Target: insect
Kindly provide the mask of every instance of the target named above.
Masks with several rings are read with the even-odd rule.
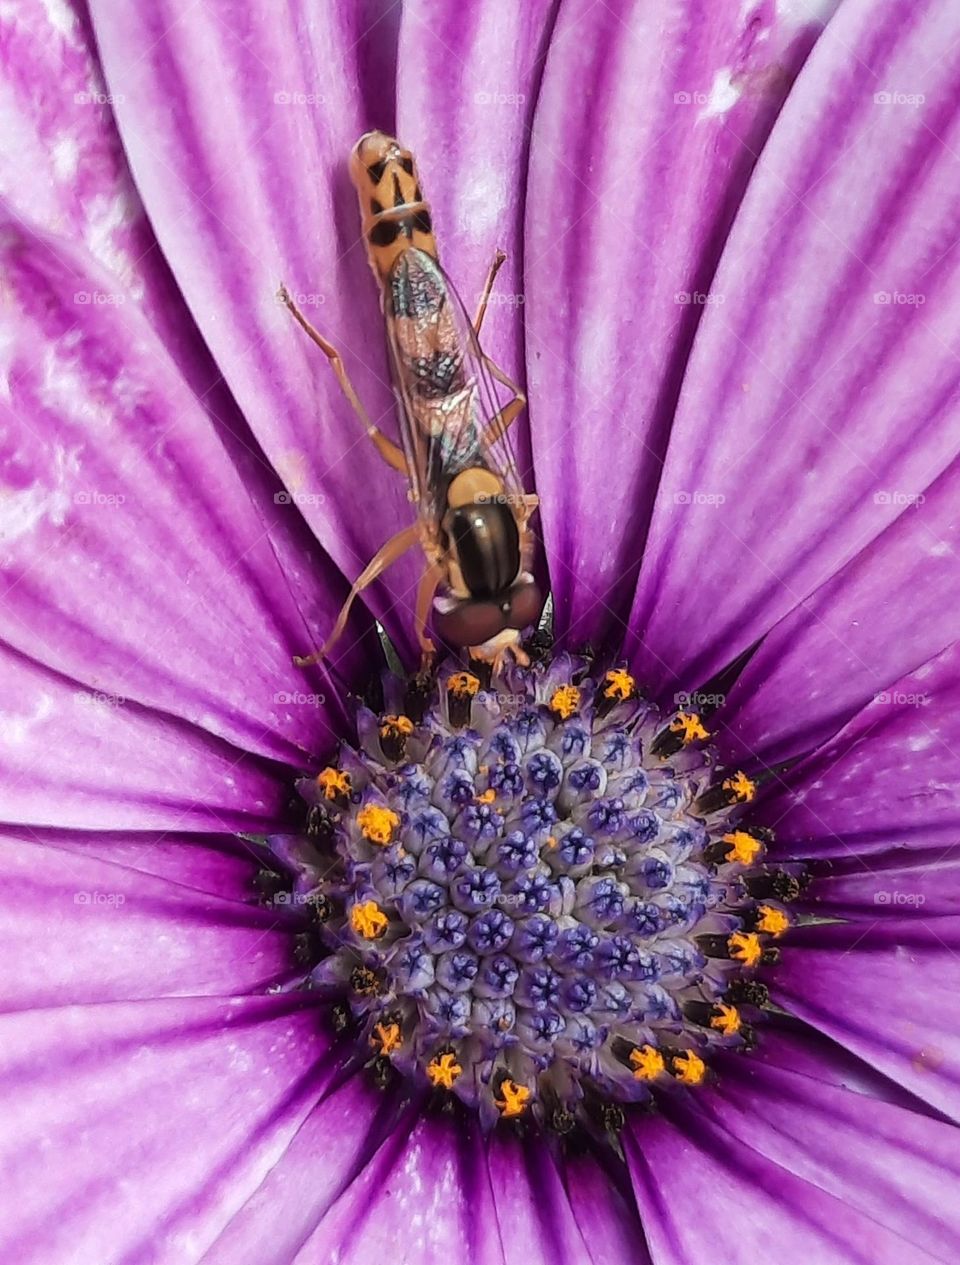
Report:
[[[519,387],[481,350],[478,338],[494,281],[506,255],[498,251],[487,276],[476,315],[472,320],[439,262],[429,204],[424,200],[413,155],[393,138],[375,130],[362,136],[351,153],[350,174],[358,195],[367,257],[379,286],[395,395],[398,400],[402,447],[375,428],[351,383],[339,352],[303,316],[284,287],[279,295],[298,322],[327,356],[348,401],[387,464],[407,477],[418,518],[384,544],[355,582],[324,647],[301,665],[325,658],[344,630],[353,600],[411,547],[420,544],[426,560],[417,595],[416,629],[425,667],[436,654],[428,623],[443,640],[499,668],[511,654],[519,663],[528,662],[520,644],[521,630],[537,621],[543,600],[529,568],[533,542],[528,523],[538,499],[524,491],[505,436],[527,402]],[[501,407],[494,381],[511,393]]]

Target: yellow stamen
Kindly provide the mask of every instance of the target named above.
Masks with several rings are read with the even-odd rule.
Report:
[[[744,831],[736,831],[723,835],[722,842],[731,845],[724,857],[727,862],[738,863],[749,867],[763,850],[763,845],[760,840]]]
[[[476,803],[487,804],[493,803],[496,798],[496,791],[492,788],[488,788],[487,790],[479,794],[474,797]]]
[[[447,682],[447,688],[450,693],[460,696],[465,695],[472,696],[476,695],[480,687],[480,679],[465,670],[451,674]]]
[[[399,816],[391,810],[381,805],[369,804],[360,810],[357,815],[357,822],[364,837],[372,842],[382,846],[388,846],[392,839],[393,832],[399,824]]]
[[[754,967],[760,962],[762,955],[762,946],[757,934],[740,931],[734,931],[727,940],[728,951],[731,957],[742,962],[749,967]]]
[[[604,679],[605,686],[603,692],[604,697],[621,701],[626,701],[634,695],[636,688],[635,678],[624,669],[614,669],[606,673]]]
[[[369,1041],[374,1048],[378,1048],[381,1055],[388,1056],[402,1044],[402,1036],[399,1023],[376,1023]]]
[[[526,1110],[526,1105],[531,1093],[530,1089],[522,1085],[517,1085],[512,1079],[505,1079],[502,1083],[500,1089],[501,1097],[494,1100],[503,1117],[508,1118],[519,1116]]]
[[[462,1067],[456,1060],[456,1056],[450,1052],[446,1052],[431,1060],[426,1069],[426,1073],[432,1085],[446,1089],[452,1089],[455,1082],[462,1073]]]
[[[642,1081],[650,1081],[655,1079],[666,1070],[664,1059],[660,1051],[651,1045],[646,1044],[641,1047],[632,1049],[629,1059],[634,1069],[633,1074],[635,1079]]]
[[[353,930],[364,938],[372,940],[381,937],[386,930],[389,921],[386,915],[375,901],[370,900],[353,906],[350,913],[350,924]]]
[[[756,783],[747,777],[743,771],[739,771],[723,781],[722,788],[731,794],[737,802],[750,802],[756,796]]]
[[[741,1026],[741,1018],[739,1012],[735,1007],[722,1003],[717,1003],[714,1008],[715,1013],[710,1022],[711,1028],[718,1030],[725,1036],[733,1036],[738,1032]]]
[[[686,1085],[695,1086],[701,1084],[705,1078],[707,1069],[703,1060],[692,1050],[687,1050],[674,1057],[673,1064],[673,1072],[677,1080]]]
[[[790,919],[784,911],[774,906],[762,904],[758,908],[759,917],[757,923],[758,931],[778,937],[784,933],[790,926]]]
[[[556,837],[551,835],[547,838],[546,843],[546,847],[551,850],[555,850],[558,846],[558,841]]]
[[[710,735],[708,730],[704,727],[698,714],[693,712],[679,712],[669,726],[670,732],[681,736],[683,744],[687,745],[694,741],[707,739]]]
[[[412,721],[404,715],[395,715],[391,714],[383,716],[379,728],[380,737],[392,737],[407,736],[413,732],[414,726]]]
[[[568,719],[578,711],[581,699],[581,692],[578,687],[571,684],[565,684],[555,690],[549,702],[549,708],[563,720]]]
[[[323,793],[325,799],[332,800],[340,796],[347,797],[351,793],[352,785],[349,774],[332,767],[326,767],[317,776],[317,783]]]

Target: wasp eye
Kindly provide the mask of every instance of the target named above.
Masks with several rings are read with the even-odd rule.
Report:
[[[467,599],[444,611],[436,611],[433,622],[437,634],[450,645],[457,646],[480,645],[501,631],[506,625],[506,620],[497,603],[492,601],[476,601]]]
[[[542,608],[542,595],[535,581],[529,576],[523,576],[510,590],[508,608],[506,614],[506,626],[515,629],[520,629],[537,622]]]

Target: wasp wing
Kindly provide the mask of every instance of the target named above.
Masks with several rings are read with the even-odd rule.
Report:
[[[446,483],[462,470],[480,465],[500,476],[507,496],[520,498],[524,493],[507,435],[490,440],[491,426],[501,407],[497,390],[462,300],[438,262],[428,253],[413,248],[400,254],[388,280],[384,303],[395,388],[400,405],[403,444],[411,474],[412,496],[434,540],[444,511]]]

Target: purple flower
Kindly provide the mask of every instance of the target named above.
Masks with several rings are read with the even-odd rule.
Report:
[[[957,1004],[960,655],[956,643],[959,361],[957,92],[960,17],[949,4],[882,5],[879,0],[657,6],[640,0],[435,3],[127,5],[19,0],[5,6],[3,203],[0,811],[4,1261],[299,1265],[327,1262],[804,1262],[926,1265],[960,1258],[955,1190],[960,1071]],[[554,659],[520,682],[488,733],[475,701],[463,744],[466,808],[438,791],[412,735],[404,762],[359,740],[347,697],[380,679],[379,623],[410,667],[418,559],[408,555],[364,595],[330,665],[303,670],[292,659],[324,641],[352,580],[412,509],[344,403],[330,369],[274,298],[281,280],[340,349],[370,416],[393,433],[384,335],[343,165],[353,141],[371,126],[393,129],[418,154],[445,264],[471,308],[496,246],[509,252],[484,329],[484,350],[527,385],[529,419],[517,426],[518,465],[540,497],[540,564],[553,596]],[[594,648],[578,720],[560,728],[538,690],[587,642]],[[651,701],[602,702],[605,669],[625,664]],[[744,968],[730,957],[733,931],[781,959]],[[534,914],[509,900],[549,874],[550,907]],[[701,1085],[679,1038],[696,1031],[709,1073]],[[560,852],[576,828],[595,851],[566,868]],[[328,764],[348,779],[329,801],[314,778]],[[292,789],[307,778],[309,838]],[[429,1093],[420,1054],[441,1068]],[[382,843],[358,824],[373,809]]]

